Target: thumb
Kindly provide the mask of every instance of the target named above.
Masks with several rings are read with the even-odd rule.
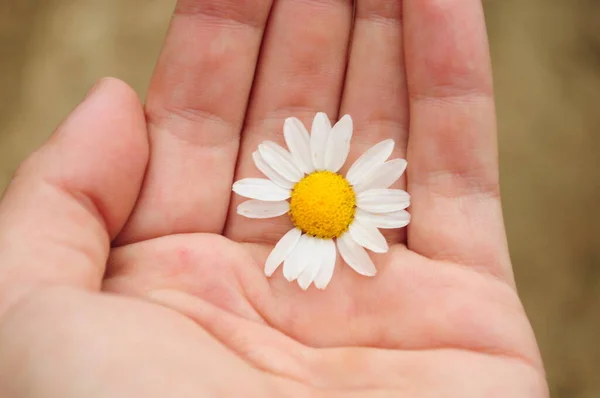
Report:
[[[124,225],[135,203],[142,181],[148,157],[148,146],[143,109],[135,92],[124,83],[115,79],[105,79],[100,81],[44,145],[21,165],[0,203],[0,314],[21,298],[36,289],[54,285],[66,285],[95,291],[100,288],[111,241]]]

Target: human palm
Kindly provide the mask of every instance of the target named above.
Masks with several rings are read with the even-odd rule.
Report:
[[[278,1],[272,8],[268,1],[234,2],[180,0],[148,96],[145,114],[131,90],[116,80],[103,81],[65,122],[42,149],[23,164],[0,205],[0,309],[0,390],[8,397],[200,396],[541,397],[548,395],[536,343],[514,287],[505,241],[498,190],[492,90],[481,6],[477,0],[388,2],[373,0],[358,1],[353,32],[351,1]],[[351,160],[382,139],[396,140],[395,155],[410,161],[405,186],[412,195],[412,221],[407,230],[388,233],[389,253],[371,255],[379,272],[372,278],[360,276],[338,259],[333,279],[324,291],[311,288],[305,292],[278,273],[266,279],[262,267],[275,242],[291,227],[286,217],[265,221],[243,219],[234,213],[240,198],[230,196],[233,180],[258,175],[250,158],[258,143],[267,139],[281,141],[282,119],[294,115],[308,123],[316,111],[354,116],[355,124]]]

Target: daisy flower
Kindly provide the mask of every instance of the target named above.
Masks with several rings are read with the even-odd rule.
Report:
[[[389,246],[379,229],[404,228],[410,221],[410,214],[404,210],[410,205],[410,196],[406,191],[388,188],[405,172],[407,162],[402,159],[387,160],[393,151],[394,141],[390,139],[378,143],[368,150],[353,163],[345,177],[338,173],[347,160],[353,129],[352,118],[346,114],[333,127],[325,113],[316,113],[310,134],[300,120],[293,117],[285,119],[283,133],[288,150],[270,140],[261,143],[252,155],[255,165],[269,179],[247,178],[234,183],[233,191],[239,195],[251,199],[240,204],[237,209],[238,214],[249,218],[260,219],[277,217],[288,214],[294,227],[281,238],[266,260],[264,272],[269,278],[283,262],[283,276],[290,282],[296,280],[304,291],[313,283],[317,289],[324,289],[332,279],[338,251],[348,266],[363,276],[375,276],[376,269],[365,248],[376,253],[388,252]]]

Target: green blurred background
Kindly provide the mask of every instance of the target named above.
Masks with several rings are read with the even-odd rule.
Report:
[[[484,0],[492,49],[498,104],[503,191],[508,232],[519,290],[536,332],[543,354],[553,395],[562,398],[600,398],[600,207],[600,0]],[[107,75],[117,76],[130,83],[143,97],[168,24],[174,0],[0,0],[0,192],[4,189],[19,162],[45,139],[59,122],[81,99],[99,77]]]

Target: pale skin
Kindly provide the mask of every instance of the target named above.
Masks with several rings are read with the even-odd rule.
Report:
[[[354,30],[350,0],[280,0],[271,8],[270,0],[180,0],[144,106],[126,84],[114,79],[102,80],[41,148],[22,164],[0,203],[0,390],[3,398],[72,397],[458,397],[546,397],[548,393],[537,344],[516,291],[504,231],[499,192],[492,81],[483,14],[480,0],[358,0]],[[259,174],[250,158],[258,143],[267,139],[282,143],[283,119],[295,115],[308,125],[317,111],[325,111],[334,123],[340,115],[351,114],[356,124],[350,162],[375,143],[390,137],[397,142],[394,156],[408,159],[407,178],[396,186],[412,194],[412,221],[407,229],[387,234],[391,249],[386,255],[372,255],[379,273],[373,278],[359,276],[339,259],[331,284],[324,292],[311,287],[306,293],[284,279],[280,270],[270,279],[262,274],[267,252],[291,225],[286,217],[264,221],[243,219],[234,212],[242,199],[231,194],[232,181]]]

